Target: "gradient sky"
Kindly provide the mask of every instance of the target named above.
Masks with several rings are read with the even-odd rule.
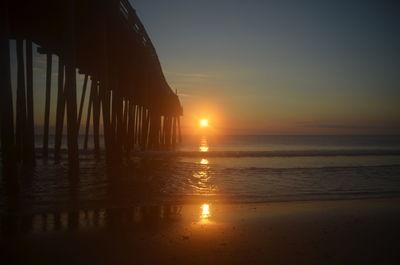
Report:
[[[146,28],[156,48],[168,81],[173,88],[178,90],[184,109],[183,127],[186,133],[191,133],[199,118],[209,118],[213,128],[220,133],[239,134],[400,134],[400,5],[395,1],[323,1],[193,0],[130,0]]]
[[[197,0],[130,0],[146,28],[158,53],[166,77],[173,90],[177,89],[184,109],[182,124],[184,134],[199,133],[199,119],[208,118],[210,125],[209,132],[223,134],[400,134],[400,1],[335,1]],[[34,56],[35,122],[38,134],[42,132],[44,113],[46,57],[36,52],[35,44]],[[54,55],[50,124],[54,126],[58,59]],[[15,103],[16,73],[15,41],[11,41],[12,77]],[[80,99],[83,77],[78,75],[78,100]]]

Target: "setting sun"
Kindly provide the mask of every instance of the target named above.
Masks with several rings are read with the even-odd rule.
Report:
[[[204,119],[200,121],[200,126],[203,127],[207,127],[208,125],[208,120]]]

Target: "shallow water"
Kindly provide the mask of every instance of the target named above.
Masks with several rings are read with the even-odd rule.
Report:
[[[38,166],[32,171],[24,171],[20,179],[21,190],[17,205],[26,211],[37,212],[59,209],[69,210],[79,208],[108,207],[128,207],[132,205],[198,202],[256,202],[300,200],[353,199],[395,197],[400,197],[400,139],[395,136],[262,136],[233,136],[222,138],[199,136],[188,138],[175,152],[139,153],[129,162],[121,168],[108,170],[102,160],[96,162],[90,154],[81,155],[81,174],[79,183],[72,182],[67,176],[65,162],[55,165],[51,160],[45,161],[38,159]],[[9,202],[1,185],[0,192],[0,208],[2,212],[8,207]]]

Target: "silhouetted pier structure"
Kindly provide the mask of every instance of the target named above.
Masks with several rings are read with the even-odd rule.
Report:
[[[46,55],[47,60],[44,122],[42,156],[54,155],[55,160],[59,160],[63,136],[63,127],[67,126],[67,147],[69,171],[76,176],[79,171],[79,150],[88,148],[89,132],[91,127],[94,141],[94,155],[100,156],[100,136],[104,135],[104,153],[107,162],[112,165],[120,163],[125,158],[130,156],[134,150],[170,150],[180,139],[180,123],[179,118],[183,112],[178,97],[171,89],[165,79],[155,49],[135,11],[127,0],[36,0],[16,1],[6,0],[1,2],[0,27],[0,102],[2,159],[4,176],[13,176],[18,165],[34,166],[36,157],[35,134],[34,128],[35,106],[33,80],[32,43],[38,44],[38,53]],[[14,107],[11,84],[10,53],[10,39],[16,39],[17,67],[17,80],[16,103]],[[54,154],[49,154],[49,117],[51,104],[56,104]],[[57,91],[51,91],[52,57],[58,56]],[[77,71],[85,76],[81,95],[77,95]],[[79,132],[85,132],[85,140],[83,146],[78,146]],[[51,102],[51,93],[57,93],[57,102]],[[83,107],[87,106],[85,118]]]

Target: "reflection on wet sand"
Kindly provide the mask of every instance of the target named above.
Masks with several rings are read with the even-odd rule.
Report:
[[[201,209],[201,213],[200,218],[202,219],[206,219],[210,217],[211,216],[210,209],[210,205],[208,204],[202,204]]]
[[[132,229],[136,226],[143,226],[156,227],[182,220],[182,205],[149,205],[147,206],[137,206],[122,208],[113,208],[87,209],[56,212],[37,213],[28,215],[8,214],[4,214],[0,216],[0,236],[6,237],[20,235],[54,232],[59,232],[98,229]],[[199,206],[199,214],[196,219],[202,224],[207,224],[211,223],[211,204],[204,203]],[[197,207],[188,207],[187,212]]]
[[[94,209],[90,209],[74,211],[56,212],[41,213],[29,215],[5,214],[1,216],[1,235],[10,236],[21,234],[51,232],[97,228],[127,228],[136,224],[155,225],[178,220],[181,216],[181,206],[171,205],[152,205],[150,206],[139,206],[124,208]]]

